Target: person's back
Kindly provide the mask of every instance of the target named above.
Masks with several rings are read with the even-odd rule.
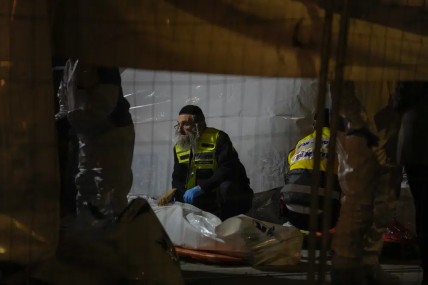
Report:
[[[298,142],[295,148],[288,154],[288,170],[285,177],[285,185],[281,191],[281,199],[285,206],[283,213],[289,223],[302,230],[309,230],[311,206],[310,203],[311,197],[312,174],[314,166],[314,151],[316,135],[316,130]],[[328,153],[328,147],[330,139],[330,130],[328,127],[329,117],[328,110],[325,110],[325,126],[322,133],[322,146],[321,150],[320,177],[318,223],[318,228],[321,229],[323,222],[323,207],[326,184],[326,176]],[[333,228],[337,222],[340,205],[340,188],[338,180],[336,175],[332,198],[332,212],[331,227]],[[335,167],[337,175],[337,164]]]
[[[419,164],[428,165],[428,146],[426,142],[428,138],[428,132],[426,132],[428,124],[428,82],[402,82],[394,94],[394,108],[402,114],[401,128],[399,132],[398,151],[398,159],[401,164]]]
[[[422,266],[424,272],[422,284],[428,284],[428,223],[423,217],[427,215],[426,206],[428,202],[428,180],[427,176],[428,170],[428,147],[427,143],[428,135],[427,131],[428,127],[428,82],[401,82],[394,94],[394,108],[402,114],[402,120],[399,135],[397,156],[400,164],[404,165],[411,191],[414,199],[416,224],[416,228],[421,252]]]

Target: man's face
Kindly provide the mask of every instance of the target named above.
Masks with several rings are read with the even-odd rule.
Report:
[[[189,134],[193,134],[194,132],[193,128],[194,126],[191,116],[192,115],[182,114],[184,115],[179,115],[177,122],[178,123],[177,128],[177,133],[179,136],[181,140],[188,140],[189,138]]]
[[[181,115],[178,117],[176,129],[177,144],[184,150],[196,149],[198,144],[199,134],[198,130],[196,128],[191,116],[189,115]]]

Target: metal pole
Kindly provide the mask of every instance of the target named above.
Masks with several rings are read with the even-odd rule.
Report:
[[[331,215],[332,195],[335,182],[335,166],[336,154],[337,134],[339,118],[340,102],[344,80],[344,71],[346,56],[346,52],[348,36],[348,28],[349,20],[348,16],[349,9],[348,4],[348,0],[343,0],[339,34],[337,48],[337,54],[335,70],[335,77],[334,82],[335,88],[332,88],[331,96],[332,102],[331,122],[330,131],[329,154],[328,159],[326,191],[324,201],[324,219],[323,224],[322,247],[320,255],[319,285],[325,285],[325,278],[327,254],[329,243],[329,232],[331,225]]]
[[[323,34],[321,56],[321,63],[319,79],[317,108],[318,112],[317,117],[316,136],[314,154],[314,167],[312,176],[311,199],[310,227],[309,240],[309,269],[308,280],[310,284],[314,284],[316,279],[316,243],[317,245],[316,237],[318,218],[318,193],[320,181],[320,155],[322,132],[322,127],[324,123],[324,116],[322,110],[324,109],[327,90],[327,84],[329,68],[329,64],[331,45],[332,32],[333,14],[332,4],[333,0],[325,0],[326,5],[323,29]]]

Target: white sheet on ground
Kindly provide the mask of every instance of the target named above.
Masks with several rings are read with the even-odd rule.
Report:
[[[148,200],[158,218],[168,234],[174,245],[188,249],[209,251],[226,254],[230,256],[242,257],[253,265],[292,265],[297,264],[300,260],[300,253],[303,241],[303,237],[298,229],[260,221],[244,215],[231,218],[222,223],[219,218],[207,212],[205,212],[191,205],[177,202],[171,203],[167,206],[159,207],[153,199]]]

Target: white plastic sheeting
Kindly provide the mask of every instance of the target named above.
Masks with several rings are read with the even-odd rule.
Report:
[[[251,182],[251,186],[256,193],[283,186],[286,156],[298,140],[311,132],[311,125],[316,102],[317,81],[309,79],[283,79],[170,72],[148,71],[128,69],[122,73],[122,84],[125,96],[131,104],[131,112],[135,123],[136,139],[133,170],[134,178],[133,194],[143,194],[158,198],[171,187],[171,176],[173,168],[173,148],[175,144],[174,126],[180,109],[185,105],[190,104],[198,105],[204,111],[208,126],[217,128],[228,133],[246,169]]]
[[[184,248],[189,249],[210,251],[225,252],[233,256],[244,257],[248,255],[248,252],[245,248],[245,244],[244,239],[238,241],[229,239],[229,242],[216,236],[216,227],[222,223],[220,219],[211,213],[205,212],[191,205],[177,202],[171,203],[166,206],[157,206],[155,201],[148,199],[154,212],[171,239],[174,245]]]
[[[183,248],[210,251],[242,258],[253,265],[261,266],[262,265],[294,265],[298,263],[301,257],[300,253],[303,241],[303,236],[297,228],[291,227],[286,227],[279,225],[257,220],[247,216],[243,215],[231,218],[222,223],[220,219],[191,205],[177,202],[171,203],[167,206],[158,207],[155,201],[148,199],[153,210],[174,244]]]

